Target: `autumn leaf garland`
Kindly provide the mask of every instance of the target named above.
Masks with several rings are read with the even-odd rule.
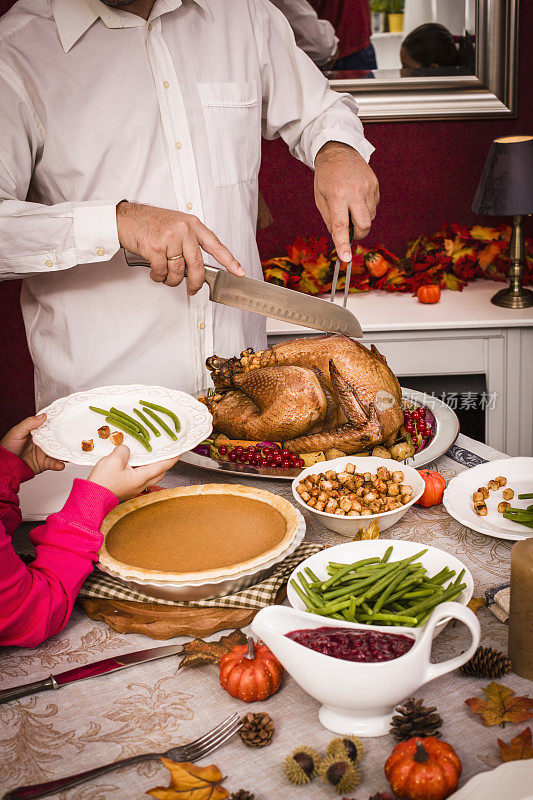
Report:
[[[471,228],[456,224],[446,224],[431,237],[421,236],[409,243],[404,256],[399,258],[381,246],[368,250],[356,241],[352,246],[352,270],[350,284],[350,292],[377,290],[415,293],[421,286],[432,284],[452,290],[460,290],[472,280],[482,278],[498,281],[506,281],[510,262],[509,253],[510,227],[503,223],[496,227],[475,226]],[[308,294],[317,295],[331,291],[336,252],[329,250],[327,237],[299,237],[287,249],[288,256],[270,259],[263,262],[264,280]],[[524,284],[533,284],[533,241],[527,238],[526,247]],[[344,289],[346,273],[344,265],[340,272],[337,290]]]

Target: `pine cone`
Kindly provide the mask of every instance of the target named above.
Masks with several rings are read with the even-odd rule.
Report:
[[[243,724],[242,728],[238,732],[238,734],[245,745],[249,747],[262,747],[270,744],[272,738],[274,733],[274,724],[272,719],[267,712],[263,712],[255,713],[249,712],[242,718]]]
[[[490,647],[478,647],[475,653],[470,660],[460,667],[460,671],[463,675],[467,676],[489,678],[499,678],[503,675],[509,673],[512,669],[511,661],[501,652]]]
[[[255,795],[254,794],[243,789],[233,792],[230,796],[229,800],[254,800]]]
[[[415,736],[422,737],[432,736],[439,738],[441,734],[439,729],[442,724],[442,720],[440,716],[436,711],[436,707],[425,707],[422,700],[416,700],[410,697],[403,706],[399,706],[394,709],[400,713],[393,716],[390,731],[394,737],[399,740],[406,740]]]

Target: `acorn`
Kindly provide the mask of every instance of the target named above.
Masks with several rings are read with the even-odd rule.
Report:
[[[342,794],[352,791],[356,785],[360,782],[361,778],[359,769],[348,759],[338,755],[333,754],[325,757],[319,765],[319,773],[322,780],[333,787],[338,794]]]
[[[284,762],[284,768],[287,779],[293,784],[300,785],[308,783],[316,777],[320,760],[319,753],[314,749],[306,745],[295,748],[291,755],[287,756]]]
[[[364,749],[363,745],[359,738],[347,735],[347,736],[335,738],[328,744],[326,751],[326,755],[336,755],[347,759],[355,765],[357,765],[361,759]]]

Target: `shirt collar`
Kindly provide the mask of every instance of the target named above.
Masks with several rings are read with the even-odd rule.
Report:
[[[109,7],[100,0],[52,0],[53,12],[59,36],[64,52],[68,53],[85,32],[100,18],[107,28],[119,28],[124,27],[124,11]],[[150,19],[179,8],[183,4],[183,0],[156,0],[157,9],[153,10]],[[191,0],[199,6],[212,18],[212,13],[208,4],[208,0]]]

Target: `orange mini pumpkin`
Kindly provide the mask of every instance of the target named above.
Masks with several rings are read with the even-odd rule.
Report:
[[[417,297],[420,302],[426,304],[432,304],[437,303],[440,299],[441,295],[441,291],[439,286],[435,285],[422,285],[417,291]]]
[[[246,702],[263,701],[278,691],[283,677],[284,671],[283,667],[267,646],[263,644],[254,644],[252,637],[248,637],[248,644],[235,647],[220,660],[220,685],[233,697],[238,698]]]
[[[434,737],[421,738],[415,737],[396,745],[385,765],[385,774],[393,792],[400,798],[408,800],[443,800],[456,789],[463,766],[452,746]]]
[[[389,261],[377,250],[370,250],[365,257],[364,260],[365,265],[370,275],[376,278],[380,278],[385,275],[391,265]]]
[[[446,482],[442,475],[437,471],[421,470],[417,470],[419,474],[423,479],[425,484],[425,488],[424,492],[416,504],[425,507],[429,507],[439,505],[442,501],[444,491],[446,487]]]

